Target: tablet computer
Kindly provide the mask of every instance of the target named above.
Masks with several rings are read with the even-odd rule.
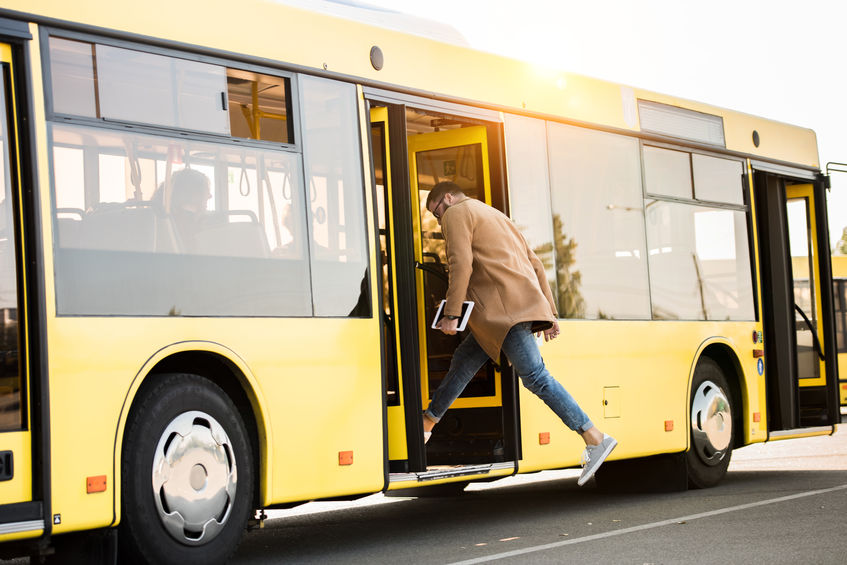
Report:
[[[465,331],[471,312],[474,306],[474,301],[463,301],[462,310],[458,323],[457,331]],[[441,301],[434,318],[431,327],[437,330],[436,326],[440,320],[445,316],[444,309],[446,305],[446,299]]]

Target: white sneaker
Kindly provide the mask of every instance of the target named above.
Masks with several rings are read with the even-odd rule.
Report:
[[[583,456],[583,470],[578,480],[578,485],[582,486],[594,475],[597,470],[616,446],[618,442],[613,438],[605,433],[602,442],[597,445],[590,445],[586,446]]]

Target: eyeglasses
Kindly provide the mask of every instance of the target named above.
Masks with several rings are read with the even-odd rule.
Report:
[[[443,202],[445,197],[446,197],[446,193],[439,201],[435,207],[431,210],[431,212],[437,220],[441,220],[441,214],[437,212],[439,208]]]

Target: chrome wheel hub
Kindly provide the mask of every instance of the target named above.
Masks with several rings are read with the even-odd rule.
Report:
[[[235,499],[237,476],[235,459],[230,440],[221,425],[208,414],[198,411],[190,411],[177,416],[166,428],[159,441],[154,455],[152,473],[152,490],[159,516],[167,532],[177,540],[188,545],[200,545],[208,542],[218,535],[229,518]]]
[[[729,449],[732,436],[732,417],[730,404],[725,392],[717,385],[710,381],[705,381],[698,388],[693,398],[691,416],[694,448],[699,458],[706,464],[712,466],[719,464],[724,459]]]

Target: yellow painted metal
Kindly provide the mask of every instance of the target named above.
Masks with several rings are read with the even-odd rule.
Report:
[[[22,271],[20,261],[26,262],[29,252],[18,232],[14,237],[8,237],[7,246],[16,241],[22,252],[15,262],[21,274],[21,285],[17,288],[18,300],[21,309],[18,314],[18,336],[21,406],[26,418],[21,430],[0,433],[0,450],[13,452],[13,477],[7,481],[0,482],[0,505],[31,501],[33,488],[32,479],[32,430],[31,412],[27,407],[30,403],[30,391],[29,380],[31,372],[30,368],[32,361],[30,355],[28,302],[27,297],[28,287],[26,273]],[[18,135],[16,88],[14,83],[8,85],[5,93],[6,107],[0,109],[5,113],[9,138],[1,140],[4,144],[17,143]],[[20,167],[17,162],[11,162],[9,169],[5,171],[5,182],[11,181],[12,189],[18,191],[17,200],[22,201]],[[8,67],[9,71],[6,75],[6,81],[13,81],[15,74],[13,63],[11,46],[7,44],[0,44],[0,64]],[[17,160],[19,153],[18,147],[7,147],[9,160]],[[17,224],[24,225],[22,209],[18,206]],[[38,533],[31,531],[25,538]],[[16,277],[12,275],[8,280],[15,281]],[[13,225],[6,228],[12,231]],[[12,539],[1,536],[0,539]],[[15,173],[15,178],[8,177]],[[14,249],[8,250],[14,254]]]
[[[404,460],[408,458],[404,405],[403,382],[403,369],[401,356],[397,354],[395,359],[398,375],[398,389],[399,405],[387,407],[388,446],[389,460]],[[391,162],[387,107],[377,107],[370,110],[371,124],[382,123],[383,129],[385,151],[384,158],[384,181],[387,196],[384,203],[385,209],[385,221],[389,231],[392,235],[391,244],[386,251],[389,255],[390,265],[396,265],[394,214],[391,181]],[[393,292],[388,300],[393,300],[395,317],[394,327],[397,328],[404,323],[396,306],[398,302],[396,272],[396,268],[391,270]],[[399,333],[395,331],[393,337],[395,341],[394,351],[399,352],[400,346]]]
[[[481,148],[483,183],[484,189],[484,201],[490,204],[491,200],[490,178],[486,129],[482,126],[474,126],[431,133],[408,136],[407,144],[408,148],[412,207],[413,212],[414,246],[416,260],[423,262],[422,226],[421,219],[426,214],[425,201],[421,201],[419,187],[419,178],[416,155],[423,152],[441,149],[479,144]],[[433,320],[427,320],[425,315],[424,288],[424,278],[422,272],[416,271],[418,318],[420,342],[421,375],[428,375],[426,329]],[[497,406],[502,405],[502,382],[498,373],[495,378],[495,394],[490,396],[459,398],[453,403],[452,408],[471,408]],[[421,389],[422,410],[428,406],[430,395],[428,378],[421,378]]]
[[[450,95],[458,99],[469,100],[607,126],[639,131],[637,120],[628,120],[622,109],[642,98],[719,116],[723,119],[727,149],[819,168],[816,137],[813,131],[685,99],[629,87],[422,37],[264,0],[244,0],[235,11],[225,0],[150,0],[146,10],[128,15],[123,4],[101,0],[81,0],[69,3],[58,0],[4,0],[4,8],[121,32],[252,56],[385,84],[396,84],[413,89]],[[378,72],[371,64],[369,54],[373,45],[380,46],[387,64]],[[762,143],[756,148],[750,132],[758,130]],[[279,22],[285,22],[283,34]]]
[[[32,456],[31,433],[28,429],[23,431],[11,431],[0,434],[0,451],[9,451],[13,453],[14,474],[11,480],[0,482],[0,505],[32,501]]]
[[[842,406],[847,405],[847,353],[839,353],[838,356],[839,384],[839,393],[840,403]]]
[[[112,520],[113,495],[118,500],[119,458],[125,416],[137,387],[151,367],[165,356],[181,351],[203,351],[217,355],[236,367],[252,399],[260,429],[263,491],[262,504],[377,491],[383,487],[382,411],[378,329],[372,320],[335,320],[319,319],[275,320],[261,319],[197,320],[70,318],[57,318],[50,323],[51,398],[63,399],[52,404],[53,435],[52,452],[54,513],[62,513],[61,531],[108,525]],[[106,473],[108,491],[95,495],[85,494],[85,477]],[[338,452],[354,450],[354,465],[338,466]],[[80,406],[91,406],[91,394],[96,394],[98,410],[80,410]],[[86,444],[86,457],[78,457],[79,441]],[[126,336],[149,336],[131,341]],[[198,336],[195,341],[187,341],[185,336]]]
[[[823,428],[815,428],[808,431],[800,430],[796,430],[791,433],[782,434],[770,437],[768,441],[780,441],[790,439],[796,439],[812,437],[828,436],[836,433],[838,428],[837,424]]]
[[[814,201],[813,185],[809,184],[786,186],[786,199],[804,199],[807,204],[807,208],[809,227],[811,255],[808,259],[792,258],[792,263],[795,278],[808,278],[814,285],[813,292],[815,313],[815,330],[818,336],[824,336],[823,331],[821,287],[820,264],[818,251],[817,224],[817,213]],[[818,378],[800,378],[798,387],[823,386],[827,383],[827,374],[825,361],[818,359],[819,369]],[[824,340],[820,340],[821,354],[826,355]],[[811,278],[809,273],[808,261],[810,259],[813,271]]]
[[[745,444],[767,440],[766,421],[754,423],[751,415],[764,401],[764,388],[760,387],[751,333],[760,326],[755,322],[640,321],[560,320],[561,337],[540,347],[546,366],[574,397],[595,425],[620,441],[611,459],[619,459],[685,451],[688,446],[690,384],[697,359],[708,346],[726,347],[739,359],[741,372],[740,383],[745,420]],[[547,406],[524,387],[520,387],[521,434],[523,458],[519,463],[519,473],[579,465],[584,444],[578,435],[568,430]],[[618,387],[618,417],[604,417],[604,395],[609,387]],[[550,444],[540,445],[539,433],[550,433]],[[665,432],[665,421],[674,422],[673,431]]]

